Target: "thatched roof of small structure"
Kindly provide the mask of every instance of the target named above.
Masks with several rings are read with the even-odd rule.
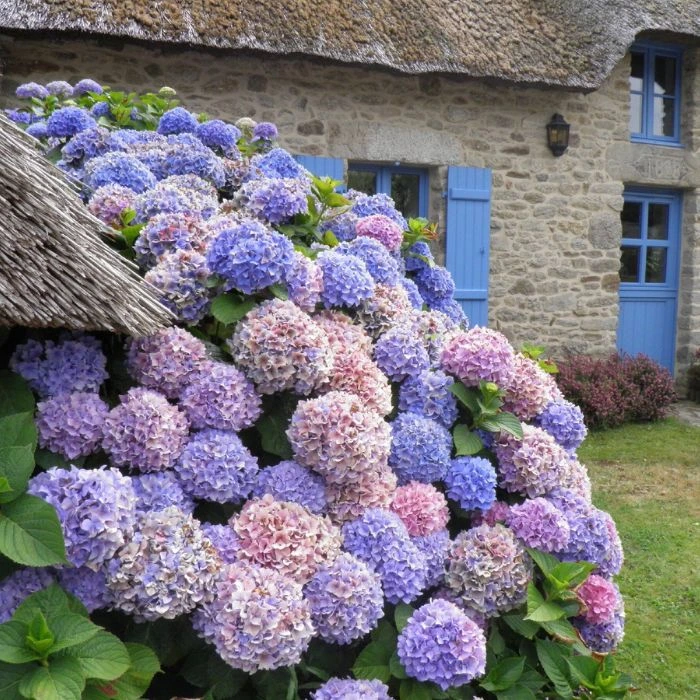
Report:
[[[134,266],[100,238],[106,227],[89,212],[59,170],[38,152],[35,141],[0,114],[0,213],[0,326],[59,327],[76,330],[104,330],[139,335],[151,333],[172,322],[171,314],[160,304],[152,290],[143,283]]]
[[[442,72],[583,89],[597,88],[641,31],[669,32],[694,38],[700,36],[700,0],[325,0],[321,4],[316,0],[136,0],[0,0],[0,29],[79,32],[152,41],[321,57],[352,63],[381,65],[410,73]]]

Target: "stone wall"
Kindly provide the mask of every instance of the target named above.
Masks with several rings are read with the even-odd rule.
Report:
[[[691,190],[700,180],[700,166],[692,149],[659,149],[628,143],[628,61],[621,62],[599,90],[586,94],[438,76],[407,76],[389,71],[300,59],[157,47],[107,41],[53,41],[0,37],[0,57],[5,63],[0,91],[6,100],[19,82],[61,78],[73,81],[88,76],[115,87],[144,90],[167,85],[176,89],[187,107],[230,119],[246,116],[279,124],[283,146],[293,152],[338,157],[351,160],[419,165],[430,169],[430,214],[444,232],[447,165],[486,167],[493,169],[490,302],[489,320],[517,345],[527,341],[545,344],[554,355],[567,351],[602,353],[614,351],[618,310],[620,214],[624,183],[671,184]],[[700,209],[693,195],[685,199],[684,257],[678,356],[686,364],[691,345],[700,343]],[[571,146],[562,157],[554,158],[545,144],[545,124],[558,111],[571,123]],[[697,145],[700,126],[697,111],[684,121],[684,130]],[[700,78],[689,61],[689,100],[698,100]],[[444,241],[439,241],[437,254],[443,257]]]

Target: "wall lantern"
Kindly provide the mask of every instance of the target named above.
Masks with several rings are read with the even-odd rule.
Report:
[[[549,122],[546,126],[547,132],[547,144],[555,157],[561,156],[566,150],[569,144],[569,136],[570,126],[565,120],[562,115],[555,113]]]

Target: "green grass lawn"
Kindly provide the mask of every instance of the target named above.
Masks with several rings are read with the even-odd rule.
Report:
[[[579,452],[579,459],[588,466],[593,484],[594,502],[613,516],[617,523],[625,551],[625,564],[617,581],[626,600],[626,637],[618,653],[618,667],[632,675],[639,690],[634,697],[646,700],[700,700],[700,429],[684,425],[672,418],[653,424],[630,425],[589,435]]]

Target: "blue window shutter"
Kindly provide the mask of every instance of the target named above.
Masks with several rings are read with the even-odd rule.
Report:
[[[319,156],[295,155],[295,160],[317,177],[327,177],[344,182],[344,160],[342,159],[323,157]],[[339,191],[345,191],[345,185],[338,188]]]
[[[486,326],[488,321],[488,303],[491,183],[491,169],[450,166],[448,173],[446,248],[446,265],[453,277],[456,285],[455,298],[462,306],[470,321],[470,326]]]

